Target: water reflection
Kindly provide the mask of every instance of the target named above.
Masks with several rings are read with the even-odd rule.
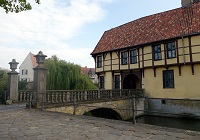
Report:
[[[167,127],[183,129],[196,131],[200,131],[200,120],[196,119],[187,119],[171,118],[165,117],[149,116],[142,116],[137,118],[136,119],[137,123],[141,123],[154,125]]]

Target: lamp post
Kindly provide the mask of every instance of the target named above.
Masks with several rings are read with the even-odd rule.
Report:
[[[17,68],[17,66],[19,63],[15,61],[17,60],[13,59],[12,58],[12,62],[9,62],[11,71],[8,73],[8,89],[7,96],[7,100],[10,100],[10,103],[7,104],[11,104],[13,102],[18,101],[18,75],[19,73],[15,71]]]
[[[42,66],[43,62],[44,63],[46,55],[44,55],[42,51],[38,51],[40,52],[38,54],[34,56],[36,58],[36,62],[38,65],[37,67],[33,68],[34,72],[34,90],[33,99],[34,97],[33,107],[37,108],[41,108],[42,102],[42,94],[46,94],[46,77],[47,69]]]

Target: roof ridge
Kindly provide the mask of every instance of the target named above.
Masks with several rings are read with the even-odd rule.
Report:
[[[196,2],[191,5],[192,6],[182,7],[178,8],[147,16],[134,20],[116,27],[109,30],[105,31],[103,35],[91,54],[92,55],[103,52],[130,47],[146,44],[158,41],[165,40],[195,33],[200,33],[200,2]]]
[[[149,15],[144,16],[133,20],[126,23],[120,25],[112,28],[108,30],[104,31],[106,32],[116,28],[118,28],[127,24],[129,24],[135,21],[140,20],[144,18],[145,18],[157,15],[164,13],[165,13],[176,10],[183,8],[187,8],[185,7],[178,7],[180,8],[175,8],[167,11],[159,12],[161,13],[156,13]]]

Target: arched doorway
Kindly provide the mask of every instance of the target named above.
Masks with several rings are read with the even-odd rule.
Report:
[[[130,74],[126,76],[123,81],[123,89],[140,89],[141,86],[139,85],[141,85],[140,82],[139,78],[135,75],[134,74]]]

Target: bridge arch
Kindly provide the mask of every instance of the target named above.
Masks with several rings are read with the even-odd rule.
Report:
[[[118,120],[122,120],[122,119],[119,113],[116,111],[112,109],[108,108],[96,108],[98,109],[94,109],[84,113],[83,115],[91,115],[91,116],[104,118]]]

